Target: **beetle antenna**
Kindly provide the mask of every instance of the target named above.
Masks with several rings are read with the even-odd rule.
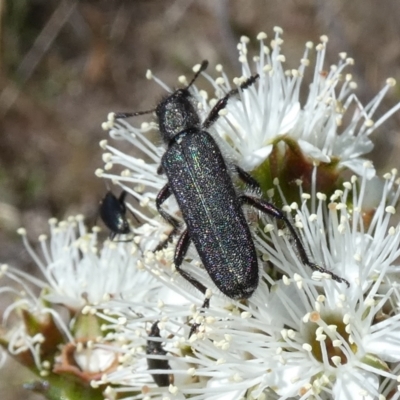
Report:
[[[203,60],[200,66],[200,67],[186,88],[187,89],[193,84],[201,73],[202,72],[207,69],[208,65],[208,60]]]
[[[132,117],[137,116],[144,115],[152,113],[156,111],[156,109],[151,109],[151,110],[135,112],[131,112],[127,113],[121,112],[114,113],[114,118],[117,119],[123,119]],[[203,60],[200,66],[200,67],[186,88],[187,89],[193,84],[201,73],[202,72],[207,69],[208,65],[208,61],[207,60]]]
[[[135,112],[130,113],[118,112],[114,113],[114,118],[117,119],[121,119],[128,118],[136,116],[144,115],[152,113],[156,111],[155,109],[151,109],[151,110]]]

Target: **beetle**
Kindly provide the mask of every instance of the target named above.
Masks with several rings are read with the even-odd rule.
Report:
[[[253,84],[258,79],[258,75],[251,76],[237,88],[230,91],[215,104],[202,123],[189,89],[201,72],[207,68],[208,62],[204,60],[199,69],[186,87],[176,90],[159,102],[154,110],[134,113],[115,113],[114,118],[125,118],[144,114],[155,111],[158,121],[160,134],[167,147],[162,157],[158,173],[166,175],[168,181],[156,197],[156,207],[161,216],[173,226],[170,238],[177,233],[180,227],[178,221],[163,209],[162,205],[171,195],[175,197],[182,214],[186,227],[177,242],[174,257],[174,264],[180,275],[205,295],[207,288],[181,267],[190,244],[193,243],[205,268],[213,282],[222,293],[233,299],[248,299],[258,287],[259,278],[258,259],[250,229],[243,211],[243,206],[248,205],[284,223],[291,235],[296,252],[302,263],[309,266],[312,270],[327,273],[338,282],[344,282],[349,285],[347,281],[310,260],[297,232],[282,210],[258,196],[237,192],[230,170],[215,139],[206,131],[218,120],[220,111],[225,108],[230,98]],[[259,190],[258,182],[238,166],[234,166],[237,177],[250,186]],[[209,307],[209,300],[205,299],[202,307]]]
[[[107,227],[110,231],[110,240],[113,240],[117,235],[124,234],[131,234],[131,229],[128,220],[126,216],[126,209],[125,200],[127,193],[124,189],[118,198],[110,191],[107,191],[106,195],[100,202],[99,209],[99,213],[102,220]]]
[[[153,340],[153,338],[157,338],[161,339],[160,332],[158,325],[159,321],[156,321],[152,326],[149,333],[146,348],[146,354],[152,356],[165,356],[167,353],[162,346],[161,340]],[[166,371],[171,369],[168,360],[158,358],[148,357],[147,360],[148,369],[153,370],[164,370]],[[151,374],[155,382],[159,387],[168,386],[174,383],[174,374]]]

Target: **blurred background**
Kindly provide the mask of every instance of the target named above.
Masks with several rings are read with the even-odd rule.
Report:
[[[323,33],[329,36],[327,63],[337,63],[339,52],[346,51],[356,62],[352,72],[359,86],[357,94],[363,103],[368,102],[383,86],[388,76],[400,80],[400,2],[365,0],[296,0],[80,0],[0,0],[0,242],[0,263],[7,263],[34,272],[34,268],[15,231],[20,226],[26,227],[32,239],[47,231],[49,217],[61,218],[83,212],[94,224],[98,203],[106,191],[105,184],[94,176],[95,169],[103,166],[98,142],[108,136],[100,126],[110,111],[146,110],[153,107],[164,93],[158,85],[145,79],[146,70],[150,69],[170,86],[178,85],[177,76],[184,74],[190,76],[192,66],[207,58],[212,67],[221,62],[229,76],[237,76],[239,72],[236,45],[242,34],[255,39],[258,32],[265,31],[271,39],[275,25],[282,26],[287,68],[297,68],[306,40],[317,42]],[[376,145],[372,157],[379,171],[400,166],[399,151],[400,112],[373,134]],[[5,400],[42,398],[22,389],[21,383],[28,378],[14,363],[0,370],[0,398]],[[377,117],[400,100],[400,92],[397,86],[384,101],[378,112]],[[198,80],[198,85],[210,90],[204,81]],[[252,44],[257,50],[258,42],[253,40]]]

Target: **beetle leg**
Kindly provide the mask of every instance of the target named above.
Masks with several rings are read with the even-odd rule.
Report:
[[[175,228],[179,228],[179,222],[173,217],[164,210],[162,209],[162,205],[172,194],[170,188],[168,184],[166,184],[160,191],[157,196],[156,201],[156,206],[157,210],[161,216]]]
[[[245,183],[254,189],[260,190],[261,189],[259,184],[257,180],[253,178],[250,174],[245,171],[240,167],[236,165],[235,164],[235,168],[237,172],[240,179]]]
[[[229,99],[233,96],[239,93],[239,90],[243,90],[252,85],[259,77],[258,73],[250,77],[237,88],[230,91],[222,98],[219,100],[211,110],[206,119],[203,123],[202,126],[203,129],[207,129],[216,122],[219,117],[219,112],[225,108],[227,104]]]
[[[160,164],[158,168],[157,169],[157,174],[160,175],[164,174],[164,171],[161,164]]]
[[[184,279],[191,283],[194,287],[204,294],[205,294],[207,289],[204,285],[199,282],[188,273],[181,268],[181,265],[190,245],[190,237],[187,228],[182,234],[179,239],[176,246],[174,258],[174,262],[176,269],[181,275]]]
[[[187,252],[190,244],[190,237],[187,228],[182,234],[179,239],[177,243],[174,258],[174,262],[176,270],[180,273],[180,275],[202,293],[205,295],[207,290],[207,288],[193,277],[187,272],[182,269],[181,266],[183,259]],[[201,324],[194,323],[192,324],[189,334],[189,339]],[[210,299],[206,297],[202,305],[202,308],[209,308]]]
[[[162,249],[171,241],[173,237],[177,232],[180,224],[175,218],[168,213],[161,207],[164,202],[172,195],[170,188],[167,183],[160,191],[157,196],[156,201],[156,208],[159,213],[167,222],[173,226],[173,228],[166,239],[159,244],[154,251],[158,251]]]
[[[326,273],[330,275],[332,279],[340,283],[342,282],[346,283],[348,287],[350,286],[349,282],[343,278],[333,273],[325,268],[318,265],[310,260],[298,234],[289,219],[285,216],[284,212],[270,203],[262,199],[255,197],[247,195],[241,195],[239,198],[242,203],[247,204],[272,217],[282,221],[288,229],[292,237],[297,254],[302,262],[304,264],[310,267],[314,271],[318,271],[321,273]]]

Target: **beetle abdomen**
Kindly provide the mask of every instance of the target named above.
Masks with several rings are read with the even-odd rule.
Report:
[[[217,287],[226,295],[231,298],[237,299],[250,297],[258,285],[258,268],[257,257],[251,233],[226,165],[219,148],[210,134],[204,131],[187,134],[182,132],[168,149],[162,159],[162,166],[168,178],[170,188],[175,196],[188,228],[189,235],[194,244],[202,262]]]

